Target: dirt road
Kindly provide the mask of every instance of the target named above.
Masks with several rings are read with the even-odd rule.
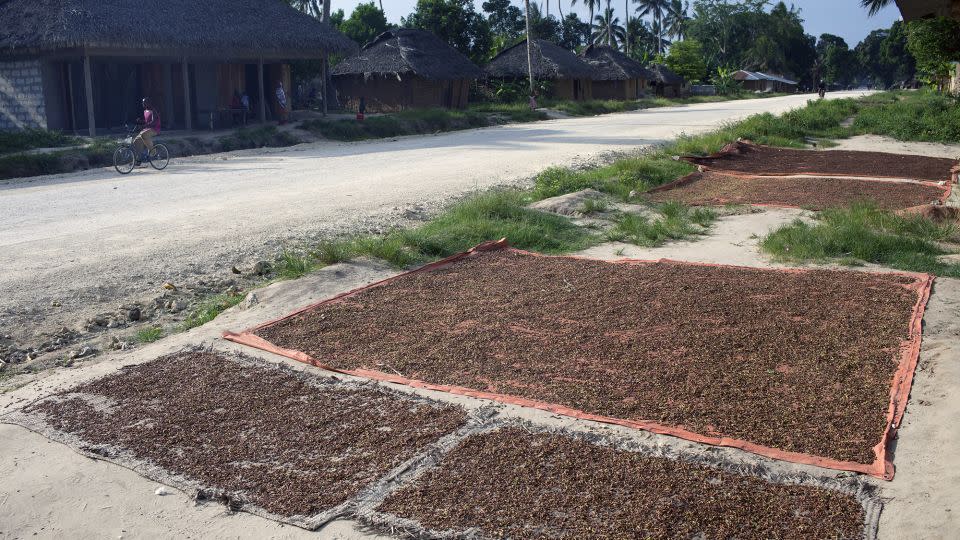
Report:
[[[804,95],[655,109],[595,117],[545,121],[427,136],[357,143],[317,143],[284,149],[259,150],[175,160],[165,172],[140,169],[125,177],[107,169],[0,183],[0,338],[8,352],[64,328],[67,332],[89,325],[90,317],[161,292],[160,284],[210,281],[214,290],[230,283],[232,265],[247,269],[256,258],[271,258],[281,246],[326,233],[354,229],[383,228],[401,222],[413,206],[415,213],[430,209],[448,198],[476,188],[519,181],[548,166],[588,161],[609,152],[628,150],[707,130],[758,112],[778,113],[803,105],[810,96]],[[829,97],[851,97],[860,93],[850,92]]]

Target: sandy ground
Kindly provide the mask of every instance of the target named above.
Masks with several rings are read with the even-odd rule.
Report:
[[[594,117],[560,119],[427,136],[352,143],[312,143],[284,149],[255,150],[174,160],[165,172],[141,169],[124,177],[108,169],[0,182],[0,340],[8,334],[7,347],[35,345],[52,332],[81,329],[87,319],[125,303],[150,301],[163,292],[158,287],[166,281],[188,286],[201,280],[230,280],[234,264],[247,271],[258,258],[272,259],[282,247],[327,234],[356,230],[381,230],[403,222],[412,206],[414,216],[428,214],[450,198],[474,189],[525,180],[546,166],[589,162],[609,152],[633,150],[671,139],[682,133],[699,133],[758,112],[782,112],[805,104],[809,96],[801,95],[654,109]],[[830,94],[832,98],[859,96],[859,92]]]
[[[889,137],[873,135],[861,135],[846,139],[836,140],[837,146],[826,148],[828,150],[874,151],[916,155],[923,155],[933,157],[960,159],[960,144],[951,144],[920,142],[910,142],[898,141]]]

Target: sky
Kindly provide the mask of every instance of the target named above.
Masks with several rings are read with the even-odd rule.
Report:
[[[866,10],[860,6],[859,0],[793,0],[793,4],[801,9],[801,16],[807,33],[816,36],[826,33],[842,36],[852,48],[874,29],[890,27],[894,21],[900,19],[900,14],[893,2],[874,17],[869,17]],[[417,0],[373,0],[382,4],[389,22],[400,24],[400,17],[407,17],[413,10]],[[348,17],[356,5],[366,0],[331,0],[332,10],[343,9]],[[550,14],[557,14],[558,6],[564,15],[570,11],[570,0],[550,0]],[[617,17],[623,18],[624,0],[612,0],[611,4]],[[583,20],[588,19],[588,12],[581,4],[574,8]],[[477,11],[482,12],[481,6],[484,0],[474,0]],[[514,5],[522,8],[523,0],[511,0]],[[544,0],[531,0],[540,4],[542,9]],[[788,6],[792,3],[784,0]],[[636,6],[631,4],[631,10]]]

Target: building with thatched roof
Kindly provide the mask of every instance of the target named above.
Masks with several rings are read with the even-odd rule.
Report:
[[[621,52],[609,46],[593,44],[585,48],[580,57],[593,67],[592,90],[593,99],[607,99],[630,100],[642,97],[652,75],[643,65]]]
[[[155,2],[134,2],[127,0],[7,0],[0,3],[0,128],[11,129],[37,127],[95,134],[97,129],[120,126],[140,113],[140,97],[149,96],[165,127],[189,128],[206,124],[230,105],[237,91],[250,96],[254,115],[264,121],[276,102],[274,91],[279,80],[290,94],[290,59],[319,59],[326,53],[353,49],[357,45],[327,24],[295,10],[281,0],[163,0]]]
[[[366,107],[368,112],[390,112],[409,108],[432,107],[463,108],[467,107],[470,84],[482,75],[482,70],[457,50],[427,30],[401,28],[384,32],[363,47],[359,54],[345,59],[332,69],[333,80],[340,103],[347,108],[356,109],[361,97],[365,98]]]
[[[592,86],[593,68],[573,53],[548,41],[536,39],[532,43],[532,59],[533,75],[536,80],[551,82],[549,96],[560,99],[583,100],[592,98]],[[487,77],[493,79],[524,81],[528,76],[528,64],[526,39],[501,52],[490,61],[484,69]]]
[[[732,75],[735,80],[740,81],[740,83],[745,90],[760,92],[780,92],[791,93],[796,92],[797,88],[798,82],[780,76],[759,72],[743,70],[738,70]]]
[[[685,90],[685,82],[683,78],[675,73],[666,66],[662,64],[651,64],[648,68],[652,75],[651,82],[657,96],[666,97],[679,97],[683,95]]]

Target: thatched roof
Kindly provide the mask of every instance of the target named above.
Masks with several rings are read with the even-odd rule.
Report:
[[[573,53],[548,41],[536,39],[532,43],[532,54],[533,74],[536,79],[558,79],[591,78],[594,74],[591,66],[584,62]],[[528,71],[526,39],[519,43],[501,52],[486,65],[484,70],[489,77],[511,77],[522,78],[528,76]]]
[[[323,51],[339,52],[354,49],[358,46],[329,25],[294,9],[281,0],[161,0],[136,2],[132,0],[0,0],[0,55],[81,47],[148,51],[157,54],[200,56],[229,54],[253,57],[287,55],[291,57],[317,56]]]
[[[364,46],[358,55],[344,59],[332,69],[332,75],[361,75],[368,76],[372,74],[391,75],[413,74],[430,80],[476,79],[482,75],[482,70],[457,50],[432,33],[426,30],[401,28],[390,30],[381,34]]]
[[[587,46],[581,54],[582,59],[593,67],[594,73],[593,80],[625,80],[637,78],[646,79],[652,79],[654,75],[635,60],[623,53],[609,46],[594,44]]]
[[[684,82],[683,78],[672,71],[666,66],[662,64],[652,64],[647,68],[654,76],[652,80],[656,81],[656,82],[668,85],[680,85]]]

